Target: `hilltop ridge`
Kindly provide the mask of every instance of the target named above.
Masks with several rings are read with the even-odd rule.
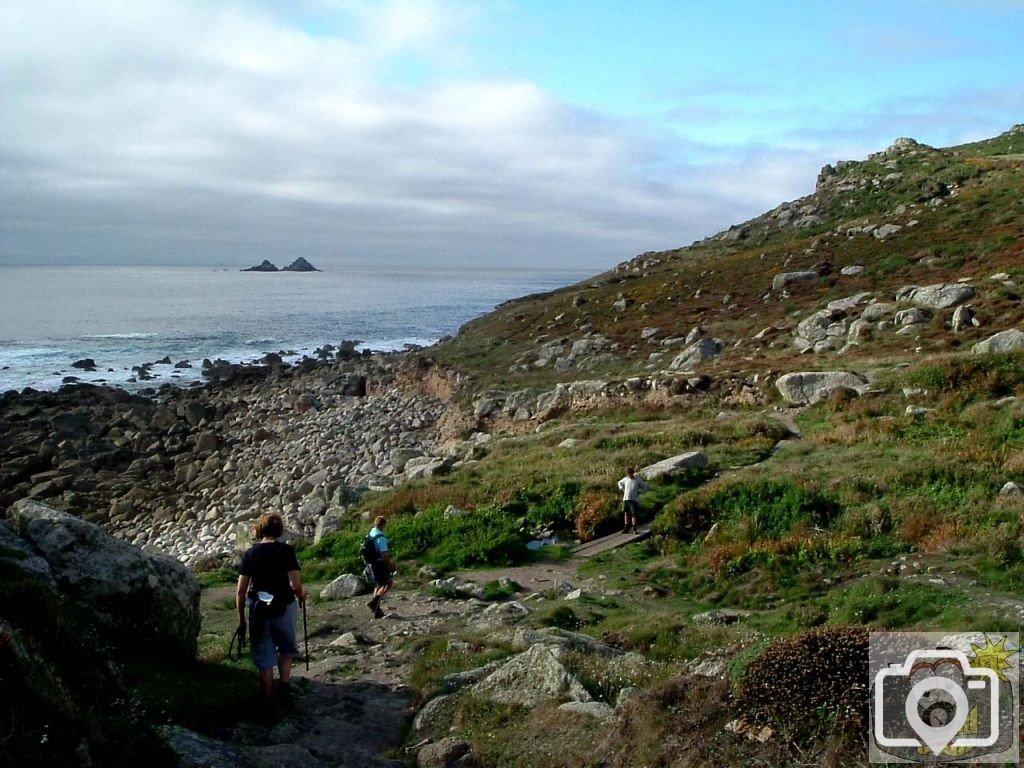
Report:
[[[900,288],[971,280],[980,292],[974,302],[978,323],[952,341],[936,321],[915,329],[916,347],[938,352],[983,339],[984,331],[1017,325],[1022,318],[1013,290],[998,281],[983,287],[980,281],[1019,267],[1024,228],[1024,127],[1017,125],[995,138],[940,150],[904,137],[862,161],[841,161],[822,167],[814,192],[682,248],[639,254],[604,273],[559,291],[512,301],[465,325],[455,338],[435,349],[438,362],[474,377],[481,388],[531,386],[571,380],[585,370],[589,377],[655,372],[665,368],[672,349],[692,334],[723,340],[724,350],[705,366],[709,371],[743,371],[755,364],[774,369],[792,367],[799,352],[787,338],[800,319],[834,301],[868,291],[864,302],[894,302]],[[882,338],[878,344],[863,344],[842,350],[848,361],[897,351],[906,346]],[[598,354],[571,355],[573,345],[592,347]],[[804,273],[775,285],[778,275]]]

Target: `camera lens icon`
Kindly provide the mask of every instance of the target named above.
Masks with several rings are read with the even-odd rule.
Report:
[[[911,652],[902,664],[895,664],[876,673],[874,680],[874,738],[880,747],[898,748],[927,746],[937,757],[946,748],[968,749],[990,747],[999,739],[999,678],[992,669],[972,667],[965,654],[955,650],[924,649]],[[964,729],[972,715],[977,722],[972,721],[970,728]]]

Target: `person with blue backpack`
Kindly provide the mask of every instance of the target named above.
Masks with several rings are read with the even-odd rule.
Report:
[[[367,574],[374,586],[373,597],[367,604],[373,613],[375,618],[383,618],[384,614],[381,605],[384,598],[391,587],[397,570],[389,551],[387,538],[384,534],[384,530],[387,524],[387,517],[379,516],[375,518],[373,527],[364,540],[362,554],[366,567]]]

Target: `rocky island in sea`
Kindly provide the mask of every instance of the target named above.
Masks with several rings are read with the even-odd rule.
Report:
[[[299,257],[286,267],[280,269],[270,261],[265,258],[260,264],[241,270],[244,272],[315,272],[321,271],[303,257]]]

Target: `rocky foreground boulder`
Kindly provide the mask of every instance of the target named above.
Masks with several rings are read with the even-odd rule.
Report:
[[[188,658],[195,656],[201,620],[199,583],[191,571],[171,557],[150,554],[106,534],[100,527],[31,499],[24,499],[14,504],[8,512],[10,529],[25,546],[18,548],[28,556],[17,559],[28,563],[36,576],[45,568],[44,578],[66,597],[87,608],[94,616],[99,626],[123,642],[125,637]]]

